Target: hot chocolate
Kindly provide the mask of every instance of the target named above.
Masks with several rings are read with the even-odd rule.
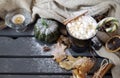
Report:
[[[79,18],[68,23],[67,26],[68,33],[72,36],[78,39],[82,39],[82,40],[91,38],[91,37],[95,36],[96,32],[97,32],[96,27],[97,29],[97,22],[90,16],[83,16],[79,17]]]

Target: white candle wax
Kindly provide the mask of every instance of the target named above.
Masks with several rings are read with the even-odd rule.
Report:
[[[12,19],[12,22],[15,24],[21,24],[25,21],[25,17],[21,14],[16,14],[18,15],[14,15]]]

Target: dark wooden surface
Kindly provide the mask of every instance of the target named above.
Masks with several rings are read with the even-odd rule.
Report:
[[[30,27],[29,26],[28,30],[22,33],[18,33],[13,30],[9,28],[7,28],[3,30],[0,31],[0,78],[70,78],[72,75],[71,71],[67,71],[63,69],[60,68],[56,62],[54,62],[53,58],[52,60],[53,56],[52,57],[51,52],[45,52],[41,51],[41,46],[45,44],[41,43],[38,43],[34,37],[34,34],[32,30],[34,28]],[[98,69],[103,58],[100,57],[96,55],[97,61],[94,68],[90,71],[89,76],[91,76],[87,78],[91,78],[91,77],[96,70]],[[67,51],[66,52],[73,55],[74,56],[85,56],[92,57],[90,53],[88,51],[86,52],[76,53],[71,50],[72,49],[67,49]],[[108,72],[105,76],[104,78],[112,78],[110,72]]]

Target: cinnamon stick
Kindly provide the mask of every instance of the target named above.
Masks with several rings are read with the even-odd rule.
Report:
[[[101,74],[100,74],[102,78],[113,66],[114,65],[110,63],[110,64],[107,65],[103,71],[101,71]]]
[[[63,20],[63,24],[66,25],[70,22],[86,14],[88,11],[85,12],[75,17],[70,18],[65,20],[64,22]]]
[[[100,69],[96,72],[92,78],[97,78],[101,77],[99,78],[103,78],[103,77],[113,66],[114,65],[110,63],[107,65],[106,66],[103,70],[100,71]],[[100,72],[99,73],[99,74],[96,73]],[[96,76],[96,74],[97,74],[97,75]],[[98,77],[98,76],[99,76],[99,77]]]

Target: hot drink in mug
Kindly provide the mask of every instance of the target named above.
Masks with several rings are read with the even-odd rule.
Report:
[[[69,34],[72,44],[71,48],[76,52],[79,52],[87,50],[91,43],[91,39],[94,38],[97,32],[97,22],[94,20],[95,19],[88,15],[84,15],[76,19],[71,21],[72,22],[67,23],[67,26],[66,26],[68,34]]]

